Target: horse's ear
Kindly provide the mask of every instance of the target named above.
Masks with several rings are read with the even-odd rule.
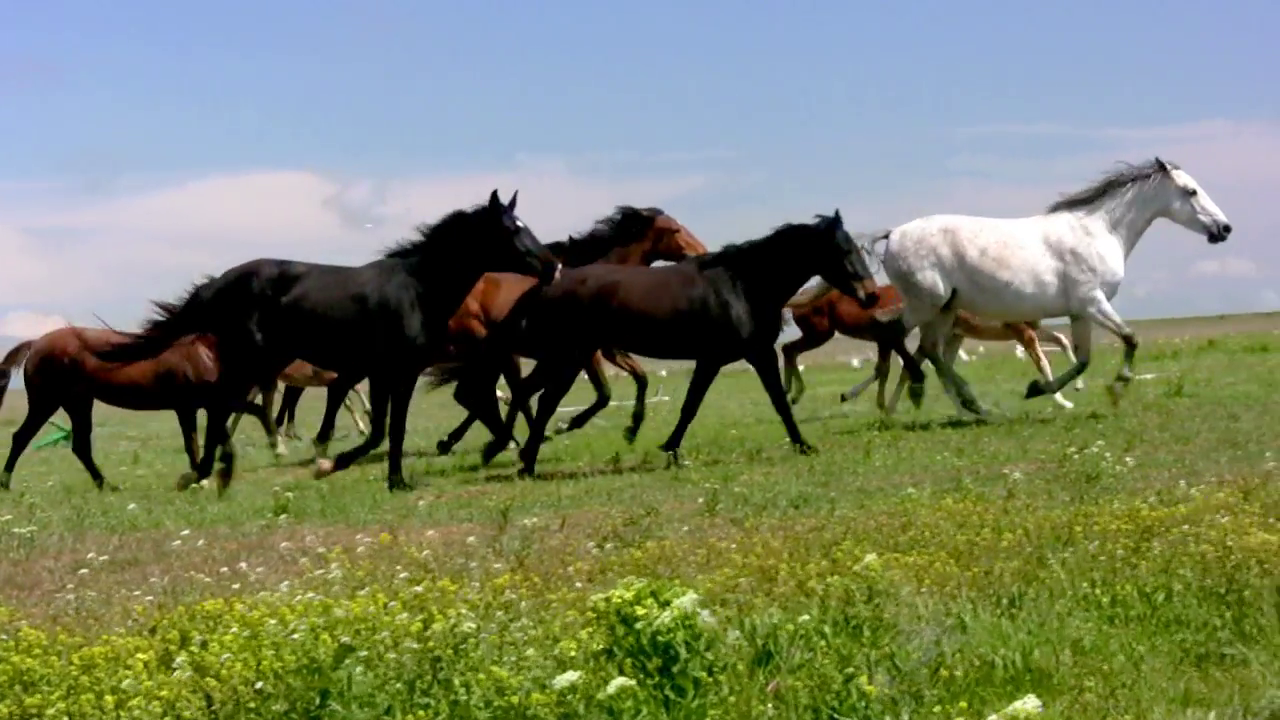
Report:
[[[838,223],[842,225],[842,218],[838,207],[834,212],[832,216],[833,220]]]
[[[491,193],[488,200],[488,205],[490,209],[501,209],[503,206],[496,187]]]
[[[1158,156],[1155,157],[1155,162],[1162,172],[1166,173],[1170,173],[1172,169],[1169,164]]]
[[[518,190],[515,190],[509,201],[506,205],[506,210],[510,213],[514,213],[517,205],[518,194]]]

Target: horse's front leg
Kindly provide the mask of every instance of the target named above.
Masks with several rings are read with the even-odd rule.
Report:
[[[1040,342],[1049,342],[1056,346],[1062,351],[1069,361],[1073,365],[1078,361],[1071,342],[1065,336],[1060,333],[1042,328],[1036,327],[1036,335]],[[1074,384],[1074,390],[1079,391],[1084,390],[1084,381],[1083,377],[1077,377]]]
[[[1012,325],[1007,327],[1014,334],[1014,338],[1024,349],[1030,357],[1046,382],[1053,382],[1052,368],[1039,342],[1034,330],[1024,325]],[[1071,409],[1075,406],[1059,393],[1053,393],[1052,397],[1062,408]]]
[[[967,413],[981,417],[987,416],[987,411],[977,400],[967,382],[958,373],[944,355],[945,345],[952,337],[954,325],[954,311],[941,311],[938,315],[926,322],[920,324],[920,339],[918,350],[933,366],[948,396],[961,414]]]
[[[807,454],[814,452],[815,448],[804,439],[793,416],[778,368],[777,359],[771,346],[767,351],[754,352],[745,358],[756,372],[776,412],[782,420],[787,433],[794,447],[802,453]]]
[[[183,438],[183,445],[189,461],[189,470],[194,471],[198,468],[200,450],[198,436],[197,411],[189,408],[184,408],[176,411]]]

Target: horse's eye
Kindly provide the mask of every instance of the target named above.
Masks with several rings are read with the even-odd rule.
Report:
[[[1198,193],[1198,188],[1188,188],[1186,191],[1189,197],[1195,197]]]

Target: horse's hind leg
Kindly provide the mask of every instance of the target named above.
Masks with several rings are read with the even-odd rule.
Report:
[[[833,330],[807,332],[805,328],[797,324],[802,333],[801,337],[782,345],[781,352],[785,375],[784,391],[789,397],[790,404],[797,405],[805,393],[806,387],[801,373],[798,366],[798,358],[801,354],[821,347],[833,338],[835,334]]]
[[[12,435],[11,447],[0,475],[0,490],[10,490],[11,480],[17,462],[28,446],[40,430],[56,413],[58,406],[55,402],[44,397],[38,387],[30,387],[28,391],[28,410],[23,422]]]
[[[197,417],[197,410],[185,408],[176,411],[180,428],[183,438],[184,449],[188,457],[190,470],[196,471],[199,460],[199,447]]]
[[[1053,382],[1052,368],[1039,342],[1033,329],[1025,325],[1019,324],[1012,324],[1007,326],[1014,335],[1015,339],[1026,351],[1040,372],[1046,382]],[[1052,395],[1054,401],[1064,408],[1071,409],[1075,406],[1067,400],[1059,392]]]
[[[321,424],[313,441],[315,456],[317,460],[326,458],[328,454],[328,447],[331,441],[336,424],[337,413],[347,395],[363,378],[357,377],[353,379],[339,374],[326,389],[326,402],[325,409]],[[385,414],[382,423],[385,434]],[[387,411],[384,406],[383,412]]]
[[[1057,332],[1041,328],[1037,328],[1036,333],[1038,340],[1042,342],[1048,342],[1058,347],[1064,354],[1072,365],[1078,362],[1076,355],[1072,347],[1072,343],[1062,334]],[[1084,380],[1082,375],[1075,379],[1074,389],[1080,391],[1084,389]]]
[[[339,453],[333,460],[317,455],[314,477],[318,479],[347,468],[379,447],[386,438],[388,413],[392,395],[392,383],[398,378],[392,377],[369,378],[370,393],[373,416],[369,435],[354,447]],[[329,388],[329,396],[326,409],[325,421],[331,434],[334,419],[341,400],[355,383],[351,383],[341,388],[342,395],[333,395],[335,386],[342,379],[341,375]]]
[[[620,350],[606,349],[601,352],[601,357],[629,374],[632,378],[636,386],[636,397],[633,407],[630,424],[624,431],[624,438],[630,444],[634,443],[645,418],[646,410],[646,397],[649,382],[645,371],[638,361],[630,354]]]
[[[953,334],[954,312],[943,308],[936,317],[920,325],[920,344],[918,349],[933,366],[948,396],[959,411],[985,417],[987,411],[978,401],[967,383],[947,360],[944,356],[945,345],[952,341]]]
[[[856,384],[840,394],[840,403],[854,401],[874,383],[881,379],[878,401],[878,406],[884,410],[884,387],[888,377],[882,378],[882,374],[887,375],[888,370],[887,366],[890,356],[890,352],[887,346],[881,342],[877,344],[878,359],[871,376]]]
[[[545,429],[559,404],[572,387],[581,368],[588,363],[573,362],[563,363],[548,363],[544,361],[539,363],[538,369],[549,368],[539,376],[544,379],[540,384],[541,394],[538,399],[538,407],[526,442],[519,452],[522,465],[518,473],[523,476],[530,476],[534,474],[539,450],[545,436]]]
[[[611,389],[603,370],[601,354],[596,352],[583,370],[596,393],[596,399],[592,404],[581,411],[567,421],[562,422],[552,434],[557,435],[568,433],[581,428],[591,419],[609,405],[611,401]]]
[[[120,490],[116,485],[106,482],[92,455],[91,443],[93,426],[92,417],[93,398],[64,403],[63,407],[71,420],[72,440],[72,452],[90,475],[98,491],[106,490],[115,491]]]
[[[285,385],[282,395],[279,409],[275,421],[278,428],[282,428],[281,433],[284,437],[292,439],[301,439],[296,429],[296,412],[305,388],[292,385]]]

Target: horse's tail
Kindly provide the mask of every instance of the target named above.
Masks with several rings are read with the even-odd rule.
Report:
[[[3,403],[12,375],[13,370],[24,363],[28,356],[35,340],[27,340],[18,344],[8,351],[0,362],[0,408],[4,407]]]
[[[429,393],[457,382],[464,376],[465,362],[448,362],[434,365],[421,374],[426,381],[423,391],[425,393]]]
[[[119,363],[137,362],[154,358],[163,353],[184,336],[215,332],[219,319],[210,306],[209,300],[213,293],[215,279],[208,279],[192,286],[184,298],[176,302],[153,301],[155,316],[144,324],[142,330],[136,333],[125,333],[130,339],[101,350],[91,351],[96,358],[104,362]]]
[[[786,303],[784,307],[791,310],[803,308],[835,289],[825,280],[820,279],[818,283],[807,288],[803,288],[798,292]]]

